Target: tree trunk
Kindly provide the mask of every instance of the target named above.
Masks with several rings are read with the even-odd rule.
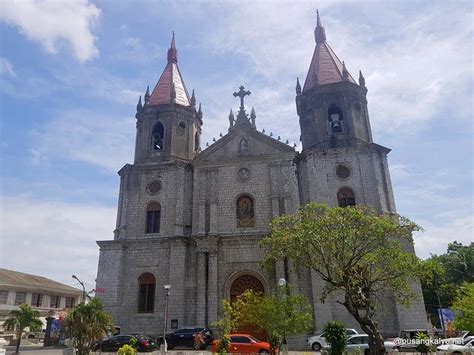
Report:
[[[19,353],[19,349],[22,335],[22,330],[19,330],[18,333],[18,341],[16,347],[16,351],[14,352]]]
[[[372,319],[373,315],[366,315],[362,317],[359,313],[358,309],[354,307],[352,302],[347,302],[346,300],[343,304],[349,312],[354,317],[361,327],[364,332],[369,336],[369,355],[378,355],[385,354],[386,352],[383,339],[378,329],[378,325],[376,321]],[[347,301],[347,295],[346,298]]]

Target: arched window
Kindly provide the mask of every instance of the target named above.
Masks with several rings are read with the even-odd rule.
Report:
[[[245,291],[250,290],[260,294],[264,295],[264,287],[259,279],[254,276],[250,275],[242,275],[237,278],[232,284],[230,290],[230,298],[231,302],[235,301],[238,296],[242,295]]]
[[[341,189],[340,189],[337,195],[338,203],[339,207],[342,207],[353,206],[356,204],[354,194],[351,188],[343,188]]]
[[[158,202],[152,202],[147,206],[146,215],[146,233],[159,233],[160,229],[161,206]]]
[[[162,150],[164,146],[164,127],[162,123],[161,122],[157,122],[154,127],[152,133],[152,149],[155,150]]]
[[[331,105],[328,110],[328,119],[330,126],[331,133],[341,133],[343,130],[342,121],[343,117],[341,109],[335,105]]]
[[[247,195],[243,195],[238,198],[236,205],[237,227],[254,227],[255,225],[254,203],[253,198]]]
[[[199,149],[200,146],[199,135],[197,131],[195,134],[194,149],[196,153]]]
[[[143,273],[138,279],[139,286],[138,305],[138,313],[154,313],[154,303],[155,295],[156,279],[152,273]]]

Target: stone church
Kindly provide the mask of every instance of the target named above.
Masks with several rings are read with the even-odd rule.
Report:
[[[294,212],[302,205],[312,201],[342,206],[366,203],[383,213],[396,213],[387,159],[389,149],[373,142],[366,99],[367,89],[361,72],[357,82],[326,41],[326,35],[318,14],[314,33],[316,45],[305,82],[296,84],[296,109],[300,123],[302,152],[257,128],[255,111],[246,112],[244,98],[251,93],[242,86],[234,95],[240,99],[240,109],[236,114],[230,113],[228,133],[202,150],[200,139],[205,120],[200,105],[197,109],[194,92],[190,95],[178,65],[178,54],[173,36],[164,70],[153,91],[147,90],[143,102],[139,99],[136,116],[136,137],[134,163],[125,165],[119,172],[120,186],[116,227],[113,240],[99,241],[100,253],[96,290],[122,332],[162,333],[164,327],[167,292],[163,285],[170,285],[167,329],[189,325],[209,326],[221,315],[221,299],[233,299],[249,288],[268,294],[276,292],[278,281],[284,277],[296,292],[304,294],[313,306],[315,329],[321,329],[326,322],[335,319],[341,320],[349,327],[358,328],[356,322],[334,299],[321,304],[322,281],[311,271],[288,263],[278,263],[271,272],[261,268],[263,252],[259,247],[259,240],[270,232],[269,225],[273,217]],[[420,297],[409,310],[389,299],[378,320],[384,335],[396,335],[400,329],[426,328],[426,316],[420,286],[415,283],[414,288]]]

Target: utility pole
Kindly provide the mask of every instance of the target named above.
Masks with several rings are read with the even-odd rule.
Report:
[[[165,309],[164,318],[163,337],[163,349],[162,353],[166,353],[167,351],[167,346],[166,335],[168,320],[168,305],[171,286],[172,285],[166,284],[168,285],[164,285],[165,292]]]
[[[75,275],[72,275],[72,278],[77,280],[81,285],[83,289],[82,300],[82,304],[85,304],[86,296],[85,286],[83,282]]]

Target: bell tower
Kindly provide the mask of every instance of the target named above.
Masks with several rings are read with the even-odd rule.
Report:
[[[199,150],[202,121],[202,114],[201,105],[196,111],[196,99],[193,91],[190,98],[178,66],[178,53],[173,32],[171,44],[167,56],[167,65],[150,95],[149,87],[144,96],[144,104],[140,97],[137,106],[137,129],[135,151],[135,163],[138,164],[176,160],[191,161]]]
[[[302,151],[298,159],[298,178],[301,203],[315,202],[342,207],[360,204],[370,206],[383,214],[396,214],[395,206],[387,158],[390,149],[374,143],[372,137],[367,105],[365,79],[360,71],[358,84],[348,71],[344,62],[340,60],[326,41],[325,30],[317,13],[316,27],[314,32],[316,45],[306,79],[302,88],[298,79],[296,85],[296,104],[301,130]],[[379,314],[377,319],[383,334],[396,334],[402,329],[423,327],[426,318],[420,284],[414,283],[413,288],[419,297],[410,310],[391,300],[387,291],[387,300],[384,304],[384,314]],[[322,328],[326,322],[335,319],[341,320],[347,325],[356,326],[353,319],[334,299],[323,304],[318,301],[323,292],[323,281],[315,278],[311,282],[312,286],[315,317],[317,328]],[[407,250],[414,252],[413,245],[406,245]]]
[[[372,138],[367,107],[365,79],[360,72],[358,85],[347,69],[345,63],[340,60],[326,41],[326,33],[317,12],[317,24],[315,30],[315,37],[316,45],[307,76],[302,89],[298,78],[296,86],[296,105],[302,134],[301,138],[303,149],[314,147],[341,147],[356,146],[358,142],[372,143]]]

